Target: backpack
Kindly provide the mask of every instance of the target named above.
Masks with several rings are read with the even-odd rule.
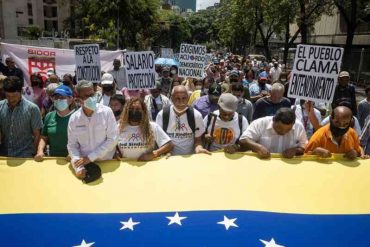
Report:
[[[195,133],[195,123],[194,110],[192,107],[188,107],[188,108],[186,111],[188,123],[193,133]],[[168,123],[169,125],[170,110],[170,106],[168,106],[164,108],[163,109],[162,121],[163,125],[163,129],[167,134]]]

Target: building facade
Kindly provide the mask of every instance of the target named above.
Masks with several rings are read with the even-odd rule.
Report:
[[[70,16],[70,1],[66,0],[62,1],[56,0],[23,0],[19,1],[9,0],[0,0],[0,37],[3,39],[16,39],[25,35],[27,28],[31,26],[36,26],[54,36],[60,36],[64,33],[63,26],[64,21]]]

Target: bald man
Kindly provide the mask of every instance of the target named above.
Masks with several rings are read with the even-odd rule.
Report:
[[[337,106],[333,111],[330,119],[330,123],[319,129],[314,133],[310,140],[305,149],[305,153],[309,154],[318,155],[319,157],[326,158],[331,157],[332,153],[340,153],[344,154],[344,157],[351,160],[355,159],[359,157],[365,158],[363,151],[360,145],[359,139],[357,133],[350,126],[352,119],[352,111],[348,107],[342,106]]]
[[[173,155],[183,155],[195,153],[205,153],[209,154],[208,150],[204,149],[201,141],[201,137],[205,130],[202,116],[199,111],[187,105],[189,98],[189,96],[185,86],[180,85],[173,87],[171,100],[172,98],[173,105],[165,108],[159,112],[156,119],[156,123],[166,132],[171,139],[174,145],[172,152]]]

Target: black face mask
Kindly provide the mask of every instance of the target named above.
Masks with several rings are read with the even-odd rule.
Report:
[[[115,117],[117,117],[121,115],[122,111],[123,110],[118,110],[120,111],[113,111]]]
[[[338,137],[342,136],[349,130],[350,126],[349,126],[345,128],[340,128],[335,126],[332,122],[331,120],[330,122],[330,130],[332,134],[334,137]]]
[[[140,111],[131,111],[130,109],[129,114],[129,120],[136,122],[140,122],[142,119],[142,112]]]
[[[69,81],[63,81],[62,83],[64,84],[62,85],[69,86],[71,85],[71,82]]]
[[[102,88],[104,92],[112,92],[113,90],[113,86],[105,86]]]

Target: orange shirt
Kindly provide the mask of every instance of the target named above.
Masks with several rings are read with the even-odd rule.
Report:
[[[327,124],[316,131],[310,139],[305,149],[305,153],[312,152],[315,148],[320,147],[326,149],[332,153],[346,153],[352,149],[356,150],[359,155],[361,154],[362,148],[361,148],[358,136],[356,132],[353,128],[349,128],[347,132],[342,138],[340,145],[337,144],[335,140],[334,140],[330,131],[330,124]]]

